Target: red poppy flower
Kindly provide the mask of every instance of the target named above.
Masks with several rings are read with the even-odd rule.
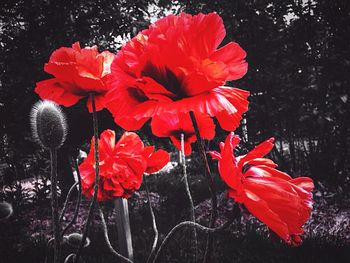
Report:
[[[147,167],[145,172],[149,174],[157,172],[163,168],[170,160],[170,158],[169,153],[164,150],[160,149],[156,151],[154,151],[155,147],[153,146],[148,146],[144,148],[143,155],[146,159],[147,163]]]
[[[143,174],[147,171],[155,171],[160,169],[169,161],[169,156],[167,152],[160,150],[153,152],[154,148],[144,147],[143,143],[136,133],[130,132],[125,132],[117,143],[115,143],[115,133],[111,130],[106,130],[101,135],[99,141],[99,160],[100,172],[99,189],[97,198],[99,201],[112,200],[118,197],[128,198],[141,186]],[[94,143],[94,139],[92,139],[90,152],[84,162],[79,166],[82,182],[82,193],[89,198],[93,197],[95,174]],[[153,156],[159,159],[153,161]]]
[[[247,64],[244,59],[246,55],[245,51],[235,42],[231,42],[221,48],[217,49],[226,34],[222,19],[216,13],[192,15],[183,13],[178,16],[171,15],[159,20],[130,40],[117,54],[111,66],[112,90],[108,95],[111,100],[107,107],[114,116],[116,123],[125,129],[129,130],[140,129],[149,118],[161,115],[165,112],[176,114],[192,111],[216,117],[223,129],[232,131],[238,126],[242,115],[248,108],[248,98],[249,92],[234,88],[223,86],[226,81],[235,80],[244,76],[247,70]]]
[[[105,51],[99,54],[96,46],[88,47],[81,49],[79,42],[72,44],[72,48],[62,47],[53,52],[48,63],[45,64],[44,71],[55,76],[54,78],[38,82],[34,91],[43,99],[50,100],[67,107],[73,105],[83,98],[87,96],[91,93],[95,94],[96,109],[100,110],[106,105],[106,100],[104,96],[109,89],[108,81],[110,70],[110,66],[114,57],[112,53]],[[93,110],[89,99],[87,105],[90,112]]]
[[[247,154],[236,158],[233,154],[233,150],[240,140],[239,137],[231,133],[227,138],[225,142],[220,144],[221,152],[210,152],[212,157],[219,160],[218,166],[221,177],[229,187],[228,193],[229,197],[233,198],[236,202],[241,203],[255,216],[269,227],[274,232],[289,244],[293,245],[297,245],[301,244],[301,240],[300,235],[304,233],[303,226],[310,216],[312,205],[312,190],[314,186],[311,178],[306,177],[292,178],[286,173],[276,170],[277,165],[271,159],[261,158],[272,150],[274,139],[270,139],[260,144]]]
[[[181,134],[184,134],[184,147],[185,155],[190,155],[192,150],[191,143],[196,142],[196,137],[194,128],[189,114],[187,113],[171,114],[173,113],[164,113],[161,115],[153,117],[151,124],[152,129],[152,133],[156,136],[161,137],[169,137],[175,146],[181,151]],[[195,115],[201,137],[210,140],[214,138],[215,132],[215,126],[213,121],[208,115],[197,113]]]

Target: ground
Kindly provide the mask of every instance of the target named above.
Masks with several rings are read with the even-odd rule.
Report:
[[[285,244],[273,235],[269,234],[267,228],[253,217],[245,213],[241,214],[231,226],[222,232],[215,234],[213,255],[211,262],[345,262],[350,258],[350,216],[349,201],[343,200],[341,204],[336,201],[335,196],[319,187],[314,193],[315,203],[311,218],[305,225],[304,244],[297,248],[292,248]],[[23,262],[44,262],[45,254],[45,241],[51,237],[51,221],[49,205],[47,204],[26,205],[22,211],[16,211],[10,220],[0,225],[1,234],[0,247],[1,256],[0,263]],[[141,190],[134,195],[129,201],[131,226],[133,235],[133,243],[136,262],[144,262],[146,257],[149,252],[153,237],[151,222],[145,191]],[[161,239],[177,223],[188,218],[188,206],[185,198],[180,198],[183,205],[176,209],[169,204],[169,196],[151,192],[151,201],[155,211]],[[158,262],[193,262],[195,256],[194,252],[192,230],[188,229],[183,229],[176,234],[174,239],[163,252]],[[89,235],[92,241],[90,247],[85,253],[84,258],[87,263],[109,262],[113,260],[113,256],[107,251],[101,231],[100,220],[96,212],[95,220]],[[112,202],[102,204],[106,213],[112,243],[116,247],[116,237],[115,213]],[[228,200],[223,192],[218,197],[220,207],[218,224],[225,223],[233,205],[232,201]],[[196,212],[198,223],[207,224],[210,212],[210,200],[205,200],[196,204]],[[71,231],[81,232],[89,204],[88,200],[83,200],[78,219]],[[205,237],[204,233],[198,233],[199,242],[198,257],[202,256]],[[64,224],[71,218],[74,210],[75,201],[71,201],[65,219]],[[63,251],[66,254],[75,251],[65,243]],[[48,250],[48,258],[52,255]]]

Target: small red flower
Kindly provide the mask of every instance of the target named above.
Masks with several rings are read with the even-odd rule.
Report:
[[[247,99],[249,92],[234,88],[222,86],[228,81],[236,80],[244,76],[247,70],[247,64],[244,59],[246,55],[245,51],[235,42],[231,42],[221,48],[217,49],[226,34],[222,19],[216,13],[192,15],[183,13],[178,16],[171,15],[159,20],[130,40],[117,54],[111,66],[112,90],[108,95],[111,101],[107,106],[114,116],[116,123],[125,129],[130,130],[140,129],[148,119],[167,113],[177,114],[192,111],[216,117],[223,129],[232,131],[238,126],[242,115],[249,108]]]
[[[132,132],[125,132],[117,143],[115,143],[115,133],[111,130],[105,130],[101,135],[99,141],[99,162],[100,172],[99,189],[97,198],[99,201],[112,200],[118,197],[129,198],[141,185],[144,172],[154,172],[160,170],[169,161],[169,157],[168,153],[162,150],[154,151],[154,147],[144,147],[143,143],[137,134]],[[86,197],[91,198],[94,192],[95,169],[94,148],[94,139],[92,139],[90,151],[87,157],[79,167],[82,183],[82,192]]]
[[[300,245],[302,241],[300,235],[304,233],[303,226],[310,216],[312,205],[312,192],[314,185],[312,179],[307,177],[292,178],[286,173],[276,170],[277,165],[270,159],[263,158],[263,156],[270,152],[274,145],[272,138],[260,144],[247,154],[236,158],[233,154],[233,150],[240,140],[239,137],[231,133],[226,139],[225,143],[220,144],[221,153],[214,151],[210,153],[212,157],[219,160],[218,166],[221,177],[225,182],[229,188],[228,195],[238,203],[242,204],[255,216],[290,245]]]
[[[100,110],[105,107],[106,102],[105,95],[109,88],[108,81],[110,70],[110,66],[114,57],[112,53],[105,51],[99,54],[96,46],[88,47],[81,49],[79,42],[72,44],[72,48],[62,47],[53,52],[48,63],[45,64],[44,71],[55,76],[55,78],[37,82],[35,92],[43,99],[50,100],[67,107],[73,105],[83,98],[87,96],[91,93],[95,94],[96,109]],[[89,99],[87,105],[90,112],[93,110]]]
[[[191,143],[196,142],[196,137],[195,132],[189,113],[180,113],[178,114],[166,113],[161,114],[161,115],[153,117],[151,124],[152,129],[152,133],[156,136],[161,137],[169,137],[175,146],[181,151],[181,134],[184,134],[184,147],[185,155],[190,155],[192,150]],[[215,135],[215,126],[213,120],[208,115],[197,113],[195,115],[201,137],[209,140],[213,139]]]

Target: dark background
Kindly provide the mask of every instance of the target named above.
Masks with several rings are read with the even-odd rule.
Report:
[[[321,193],[327,189],[339,203],[349,198],[350,188],[349,163],[350,127],[349,95],[350,65],[350,3],[343,0],[326,1],[290,0],[283,1],[247,0],[176,1],[148,0],[122,1],[110,0],[80,1],[26,0],[20,1],[2,0],[0,11],[0,185],[5,186],[46,172],[48,155],[31,139],[29,113],[32,106],[39,99],[34,90],[36,82],[51,77],[42,70],[54,49],[80,41],[82,46],[98,45],[99,49],[117,52],[120,45],[116,36],[132,36],[148,26],[152,17],[162,17],[166,13],[183,11],[194,14],[201,12],[206,13],[216,11],[223,19],[227,33],[224,43],[235,40],[246,50],[249,67],[248,73],[241,80],[228,84],[251,91],[250,108],[246,115],[246,131],[241,128],[236,131],[248,138],[244,145],[247,149],[272,136],[276,138],[276,146],[272,154],[273,159],[279,164],[281,169],[295,176],[304,175],[312,177]],[[86,147],[92,135],[91,117],[83,102],[64,110],[68,117],[69,129],[68,139],[60,154],[60,177],[64,192],[72,182],[70,169],[67,154],[76,155],[79,148]],[[170,150],[174,149],[167,140],[154,138],[147,124],[140,133],[143,139]],[[111,128],[122,132],[113,122],[110,114],[106,110],[99,112],[100,130]],[[217,127],[217,137],[210,145],[215,145],[227,135]]]
[[[226,27],[227,35],[224,42],[237,41],[248,53],[249,70],[244,78],[233,85],[251,91],[250,109],[246,115],[247,120],[248,142],[253,145],[273,135],[280,146],[275,148],[275,155],[282,168],[295,175],[303,174],[342,190],[349,189],[349,149],[350,140],[349,117],[350,27],[350,9],[347,1],[233,1],[229,0],[207,1],[146,1],[142,0],[132,1],[13,1],[2,1],[0,17],[0,53],[0,100],[1,120],[0,163],[7,163],[16,168],[16,176],[19,180],[31,174],[25,169],[35,169],[36,163],[32,157],[40,150],[31,140],[28,115],[33,104],[39,99],[33,90],[37,81],[49,78],[49,75],[43,72],[43,64],[47,62],[52,51],[62,46],[69,46],[76,41],[80,41],[83,46],[97,44],[102,52],[105,48],[116,53],[117,47],[116,36],[136,32],[148,26],[150,17],[154,15],[162,16],[163,10],[173,8],[191,13],[216,11],[222,17]],[[80,147],[92,134],[90,117],[83,106],[79,105],[67,110],[70,131],[67,146]],[[102,128],[108,127],[115,128],[108,112],[102,112]],[[149,4],[157,4],[158,8],[149,8]],[[153,135],[147,134],[150,140]]]

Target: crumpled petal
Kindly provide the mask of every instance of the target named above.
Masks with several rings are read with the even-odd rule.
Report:
[[[245,60],[246,53],[237,43],[231,42],[217,50],[226,33],[222,19],[216,13],[192,15],[183,13],[177,16],[170,15],[155,22],[132,39],[119,51],[111,65],[111,83],[112,89],[108,94],[107,108],[113,115],[116,123],[127,130],[136,130],[142,127],[147,120],[167,113],[176,114],[193,112],[217,118],[222,128],[231,131],[237,128],[244,112],[249,108],[247,98],[250,92],[223,86],[228,81],[241,78],[247,72],[247,64]]]

